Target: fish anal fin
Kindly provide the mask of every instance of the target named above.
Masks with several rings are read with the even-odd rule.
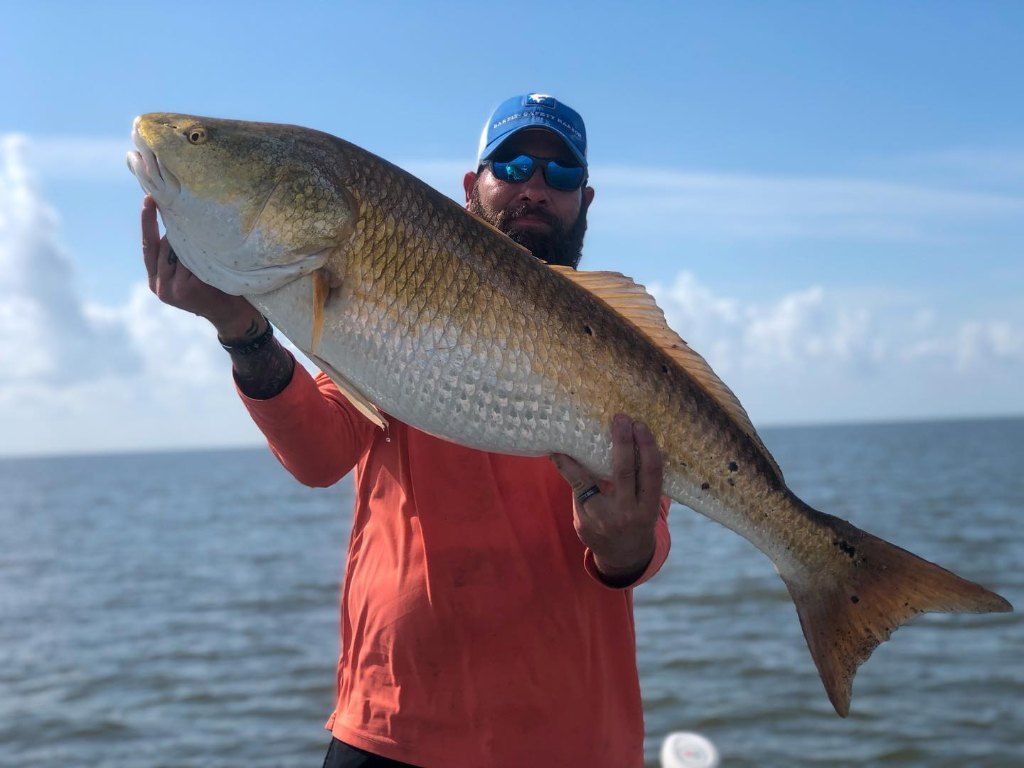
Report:
[[[345,377],[331,365],[315,354],[310,354],[310,358],[329,376],[341,392],[359,412],[381,429],[387,429],[387,422],[380,410]]]
[[[927,612],[1005,612],[1013,610],[1011,604],[1000,596],[937,565],[841,520],[808,509],[810,513],[828,521],[825,525],[834,539],[835,564],[827,572],[815,571],[782,573],[783,579],[795,604],[805,638],[827,694],[837,713],[844,717],[848,714],[855,671],[898,627],[915,616]]]
[[[663,311],[643,286],[621,273],[604,271],[581,271],[553,264],[552,269],[600,299],[627,320],[685,370],[708,395],[724,409],[727,413],[752,440],[775,473],[780,483],[784,480],[781,470],[757,433],[748,415],[736,396],[718,376],[704,358],[691,348],[668,324]]]

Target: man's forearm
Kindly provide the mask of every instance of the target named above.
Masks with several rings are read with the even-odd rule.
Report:
[[[252,320],[241,336],[228,339],[218,336],[231,356],[235,381],[243,394],[254,399],[270,399],[283,391],[291,381],[295,363],[294,357],[272,336],[263,343],[258,343],[262,336],[268,332],[269,324],[260,316]]]
[[[292,380],[295,362],[294,358],[276,339],[272,339],[265,347],[254,354],[243,356],[232,353],[233,374],[240,389],[246,396],[255,399],[269,399],[281,393]]]

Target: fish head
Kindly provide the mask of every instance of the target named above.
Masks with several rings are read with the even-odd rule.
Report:
[[[154,198],[166,228],[168,239],[180,261],[200,279],[232,295],[255,295],[270,292],[323,266],[329,256],[345,243],[352,230],[356,209],[341,177],[346,173],[331,142],[340,141],[323,133],[293,126],[226,120],[167,113],[151,113],[136,117],[131,134],[136,150],[128,153],[127,164],[146,192]]]

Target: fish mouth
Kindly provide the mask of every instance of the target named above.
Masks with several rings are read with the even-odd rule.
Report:
[[[156,200],[157,204],[166,206],[180,193],[181,187],[180,182],[160,160],[158,156],[145,139],[139,129],[141,117],[136,117],[133,123],[131,137],[136,150],[127,152],[126,158],[129,170],[136,176],[144,190]]]

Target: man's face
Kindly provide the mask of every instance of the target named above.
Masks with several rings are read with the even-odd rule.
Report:
[[[479,174],[470,172],[464,178],[467,208],[531,251],[536,257],[549,263],[575,267],[579,262],[586,225],[586,213],[594,194],[591,187],[569,191],[554,189],[545,182],[542,169],[538,168],[527,182],[513,183],[499,181],[486,166]],[[530,129],[515,135],[501,146],[496,154],[500,158],[510,158],[522,153],[572,164],[578,163],[562,140],[546,129]]]

